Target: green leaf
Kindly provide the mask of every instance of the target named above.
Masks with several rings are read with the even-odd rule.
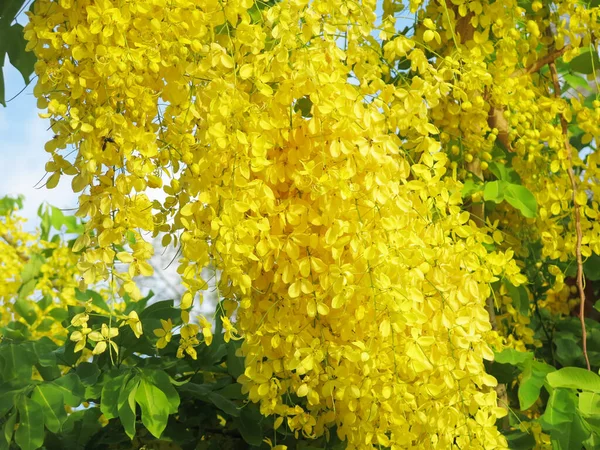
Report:
[[[118,417],[118,405],[119,395],[122,388],[127,382],[129,378],[129,373],[112,377],[103,383],[104,384],[101,395],[101,410],[107,419]],[[105,377],[110,375],[104,374]]]
[[[230,375],[235,379],[236,379],[243,374],[245,369],[244,364],[244,358],[236,355],[236,351],[241,345],[240,341],[230,341],[227,347],[228,354],[227,355],[227,369]]]
[[[63,443],[68,444],[58,448],[61,450],[65,448],[76,450],[84,450],[89,441],[102,427],[99,421],[101,412],[97,406],[83,410],[75,411],[69,415],[67,420],[64,424],[62,430]]]
[[[584,78],[578,75],[572,74],[565,74],[564,73],[563,78],[567,84],[573,88],[581,88],[585,89],[590,90],[590,87],[588,81]]]
[[[253,408],[254,405],[248,405],[240,410],[240,417],[234,419],[234,425],[239,431],[245,441],[249,444],[255,446],[259,446],[262,444],[263,436],[262,428],[260,424],[262,417],[257,409]]]
[[[52,433],[58,433],[66,420],[67,416],[64,406],[64,398],[62,392],[51,383],[37,385],[31,397],[32,401],[33,400],[41,406],[44,416],[45,425]]]
[[[135,397],[136,402],[140,405],[142,414],[141,413],[142,422],[151,434],[157,438],[159,438],[166,427],[170,410],[169,402],[165,394],[153,384],[142,378],[138,387]]]
[[[505,433],[505,436],[511,450],[530,450],[535,447],[536,443],[533,434],[516,430]]]
[[[556,334],[554,341],[556,348],[555,356],[557,360],[561,365],[566,366],[574,365],[583,360],[583,354],[580,341],[573,333],[564,331]]]
[[[169,404],[169,414],[176,414],[178,410],[180,402],[179,394],[172,384],[168,374],[161,370],[147,370],[147,369],[142,372],[147,379],[149,381],[159,389],[161,390],[166,397]]]
[[[78,365],[76,369],[76,372],[82,383],[86,385],[91,385],[96,383],[99,377],[101,372],[96,363],[83,362]]]
[[[586,260],[583,265],[584,271],[586,278],[592,281],[600,281],[600,256],[594,253],[593,252]]]
[[[27,380],[31,379],[32,373],[32,366],[36,363],[35,356],[28,348],[23,345],[8,343],[0,346],[0,363],[0,373],[4,380],[23,379]]]
[[[7,31],[8,39],[6,49],[11,63],[21,74],[24,80],[25,84],[29,84],[31,74],[33,73],[36,60],[34,53],[26,51],[26,42],[24,37],[23,26],[15,22]]]
[[[524,411],[530,408],[538,399],[547,374],[553,372],[555,368],[544,363],[533,361],[525,368],[518,390],[518,396],[521,410]]]
[[[477,183],[472,179],[468,179],[463,183],[463,188],[461,194],[462,194],[462,198],[466,198],[470,196],[475,193],[479,192],[483,190],[483,184],[479,183]]]
[[[520,184],[521,182],[520,177],[514,169],[508,167],[504,164],[494,161],[489,163],[489,169],[499,180],[515,184]]]
[[[501,180],[496,180],[498,181],[486,182],[484,188],[484,201],[492,201],[496,203],[502,202],[504,198],[504,191],[508,183]]]
[[[22,298],[16,298],[14,305],[15,312],[21,316],[27,323],[31,325],[35,322],[37,318],[37,314],[34,308],[29,301]],[[35,280],[31,280],[23,286],[27,286],[33,284],[35,287]],[[19,292],[19,297],[21,296],[21,292]]]
[[[313,104],[311,100],[308,96],[305,96],[297,100],[296,104],[294,106],[294,111],[299,112],[300,112],[303,117],[308,118],[312,117],[311,109]]]
[[[591,49],[588,47],[580,49],[580,54],[571,60],[569,64],[570,70],[576,72],[586,74],[592,74],[600,68],[600,59],[599,59],[596,51]]]
[[[16,423],[17,416],[17,412],[15,411],[9,416],[4,425],[3,430],[3,435],[7,443],[9,444],[11,443],[13,438],[14,430]]]
[[[565,367],[547,375],[546,379],[549,385],[553,388],[565,388],[578,389],[591,392],[600,393],[600,376],[591,371],[576,367]]]
[[[40,448],[44,442],[44,415],[41,406],[36,402],[22,395],[17,403],[17,408],[19,412],[19,426],[15,433],[15,440],[22,450],[34,450]]]
[[[118,401],[118,410],[119,418],[124,428],[125,432],[129,437],[131,439],[133,439],[136,433],[135,427],[136,421],[136,405],[135,401],[140,383],[140,378],[134,375],[120,391]]]
[[[76,299],[82,302],[86,302],[90,300],[93,305],[98,307],[102,309],[107,312],[110,312],[110,307],[106,303],[105,299],[101,295],[94,291],[89,289],[83,292],[76,288],[75,293]]]
[[[224,412],[232,416],[232,417],[236,417],[240,416],[240,410],[236,404],[230,400],[215,392],[211,392],[208,396],[208,399],[218,408]]]
[[[25,283],[36,278],[40,275],[42,266],[45,262],[45,258],[41,255],[37,254],[32,254],[29,260],[23,268],[21,275],[22,282]]]
[[[509,364],[515,366],[522,366],[527,363],[533,360],[533,352],[522,352],[512,349],[507,348],[501,352],[495,353],[495,357],[494,361],[498,363],[505,364]]]
[[[600,418],[600,395],[594,392],[589,392],[585,391],[578,394],[579,402],[578,406],[579,410],[584,416]]]
[[[507,184],[504,194],[504,199],[512,206],[519,210],[526,218],[535,218],[537,214],[537,202],[534,196],[526,187],[515,184]]]
[[[52,383],[63,393],[65,404],[75,407],[79,406],[83,400],[85,389],[78,376],[73,372],[55,380]]]
[[[530,313],[529,297],[526,289],[522,284],[518,287],[515,286],[507,280],[505,278],[504,283],[509,295],[512,299],[514,308],[522,315],[528,317]]]
[[[3,28],[9,25],[13,21],[25,2],[25,0],[3,0],[0,4],[0,28]]]

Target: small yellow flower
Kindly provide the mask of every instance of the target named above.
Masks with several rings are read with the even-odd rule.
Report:
[[[89,339],[96,342],[96,345],[92,353],[95,355],[103,353],[106,350],[109,343],[117,355],[118,353],[118,348],[116,344],[112,339],[118,335],[118,328],[112,327],[109,328],[106,324],[102,324],[101,331],[93,331],[88,334]]]
[[[70,335],[70,340],[76,343],[74,350],[75,353],[81,351],[86,346],[88,334],[92,331],[91,328],[83,327],[81,330],[75,331]]]
[[[212,329],[212,325],[204,316],[200,315],[198,318],[202,331],[206,345],[211,345],[213,338]]]
[[[237,340],[242,339],[237,334],[237,330],[231,323],[229,318],[224,316],[222,317],[223,329],[225,330],[224,337],[225,342],[228,342],[233,339],[233,340]]]
[[[120,324],[120,326],[129,325],[137,338],[139,339],[143,333],[142,324],[139,319],[138,315],[135,311],[131,311],[127,317],[127,319],[123,320]]]
[[[156,345],[158,349],[165,348],[171,340],[172,336],[172,331],[173,325],[171,319],[166,320],[160,319],[162,327],[161,329],[156,329],[152,331],[159,339]]]
[[[81,313],[77,314],[73,317],[71,321],[71,325],[76,327],[85,326],[86,326],[88,321],[89,321],[89,316],[86,311],[85,313]]]
[[[193,324],[187,324],[181,328],[180,332],[181,336],[179,347],[176,354],[177,358],[184,358],[184,352],[188,354],[193,360],[197,359],[197,353],[194,347],[199,344],[199,339],[198,341],[197,336],[199,329],[198,325]]]

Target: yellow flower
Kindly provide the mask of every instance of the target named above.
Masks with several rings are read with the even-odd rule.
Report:
[[[177,358],[184,358],[184,352],[188,354],[193,360],[197,359],[197,353],[194,347],[199,344],[199,340],[197,339],[197,335],[199,330],[198,326],[194,324],[187,324],[181,328],[180,333],[181,337],[179,346],[176,354]]]
[[[231,339],[236,340],[242,339],[237,335],[237,330],[231,323],[229,318],[225,316],[222,316],[221,320],[222,320],[224,332],[224,338],[225,342],[229,342]]]
[[[100,332],[96,331],[93,331],[88,334],[88,339],[97,343],[92,353],[96,355],[102,353],[106,350],[109,343],[116,354],[118,354],[118,348],[116,344],[112,339],[118,335],[118,328],[112,327],[109,328],[106,324],[102,324]]]
[[[200,315],[198,318],[202,331],[206,345],[211,345],[213,337],[212,330],[212,325],[204,316]]]
[[[70,339],[71,341],[76,342],[75,349],[74,347],[74,352],[78,352],[85,348],[87,342],[87,338],[91,331],[91,328],[83,327],[81,330],[75,331],[71,334]]]
[[[172,331],[173,325],[171,319],[166,320],[160,319],[162,328],[153,330],[153,332],[159,339],[156,344],[159,349],[165,348],[171,340],[172,336]]]
[[[137,312],[131,311],[125,320],[121,321],[120,326],[129,325],[137,338],[139,339],[143,333],[141,320],[140,322]]]

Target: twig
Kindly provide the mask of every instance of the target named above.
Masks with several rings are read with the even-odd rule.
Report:
[[[15,242],[8,236],[5,234],[0,235],[0,236],[9,246],[13,248],[17,256],[25,263],[29,261],[28,257],[17,250],[17,246]]]
[[[560,121],[569,163],[567,170],[572,189],[572,198],[575,218],[576,238],[577,236],[576,249],[577,273],[576,283],[579,292],[580,304],[580,318],[582,333],[583,352],[586,363],[587,369],[591,370],[587,349],[587,332],[585,322],[585,296],[583,278],[583,264],[581,251],[582,241],[581,216],[580,207],[576,202],[577,185],[572,165],[572,149],[568,137],[568,125],[563,115],[561,113]],[[553,60],[549,65],[554,89],[554,95],[557,99],[560,95],[561,90],[555,63]]]
[[[559,58],[567,51],[572,47],[568,45],[561,48],[563,49],[553,51],[526,68],[515,71],[510,77],[515,78],[520,76],[534,73],[540,70],[544,66],[548,64],[554,64],[555,60]]]

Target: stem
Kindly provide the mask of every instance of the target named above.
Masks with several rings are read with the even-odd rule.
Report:
[[[569,164],[567,170],[572,189],[572,199],[574,211],[576,235],[577,239],[576,246],[577,276],[576,282],[579,294],[580,302],[580,320],[582,332],[582,336],[583,352],[586,363],[587,369],[591,370],[587,349],[587,332],[585,322],[585,297],[583,275],[583,264],[581,251],[582,241],[581,216],[580,206],[576,202],[577,185],[572,165],[572,149],[568,137],[568,125],[562,113],[560,119],[564,142],[568,157]],[[554,89],[554,95],[557,99],[560,95],[561,90],[555,63],[553,60],[549,65]]]

